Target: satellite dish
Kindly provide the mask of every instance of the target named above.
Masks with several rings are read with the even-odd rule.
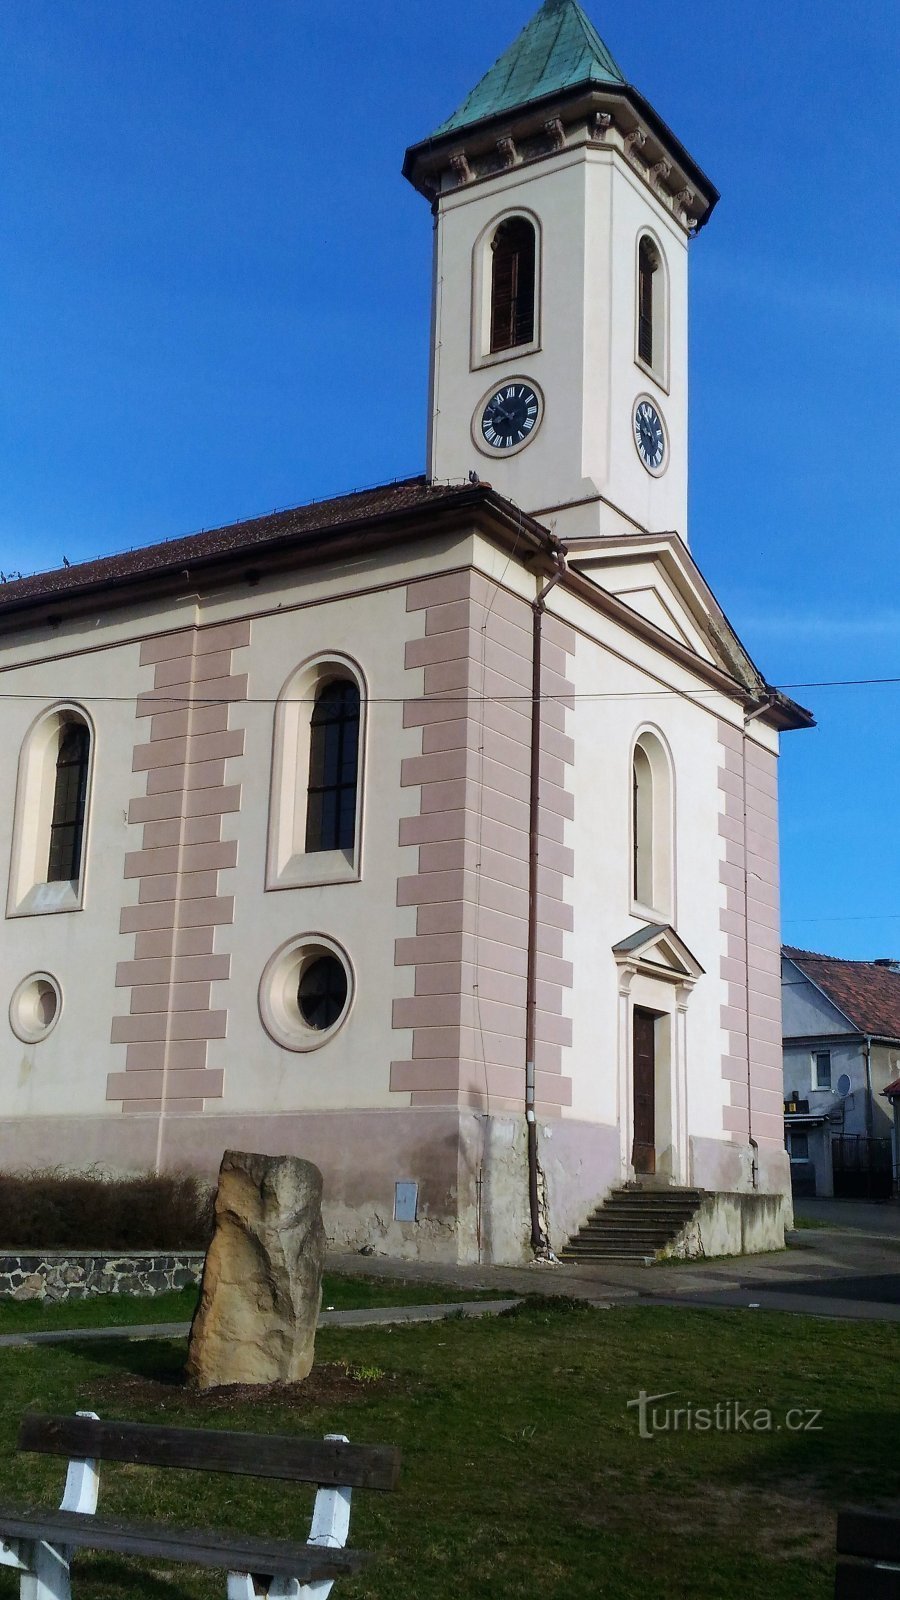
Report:
[[[838,1079],[837,1084],[837,1094],[842,1099],[846,1098],[851,1089],[851,1081],[850,1076],[846,1073],[842,1073]]]

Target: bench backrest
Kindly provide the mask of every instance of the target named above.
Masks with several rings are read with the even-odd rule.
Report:
[[[128,1422],[100,1421],[78,1416],[47,1416],[27,1412],[21,1422],[17,1444],[18,1451],[100,1460],[113,1460],[139,1465],[180,1468],[355,1488],[391,1490],[397,1486],[400,1462],[400,1450],[391,1446],[362,1445],[281,1435],[260,1435],[242,1432],[166,1427]]]
[[[837,1528],[837,1565],[835,1589],[836,1600],[900,1600],[900,1518],[893,1515],[868,1511],[844,1511],[839,1514]],[[879,1566],[875,1563],[889,1563],[889,1566]]]

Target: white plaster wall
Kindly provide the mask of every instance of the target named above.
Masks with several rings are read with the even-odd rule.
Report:
[[[414,809],[419,791],[400,788],[401,759],[421,752],[421,730],[402,728],[402,697],[421,690],[422,670],[404,671],[404,643],[422,634],[422,612],[406,613],[406,588],[401,587],[261,618],[254,623],[248,699],[233,720],[246,719],[246,749],[241,765],[240,853],[237,867],[223,876],[236,899],[228,1038],[215,1055],[226,1067],[224,1097],[207,1110],[229,1116],[241,1111],[408,1106],[409,1095],[389,1092],[389,1064],[412,1053],[409,1034],[391,1029],[392,999],[411,994],[415,969],[394,966],[394,939],[415,934],[416,908],[395,906],[397,878],[416,869],[416,849],[398,845],[398,817]],[[352,657],[363,671],[369,690],[362,825],[362,878],[355,882],[265,890],[265,855],[274,706],[253,702],[274,700],[289,676],[307,657],[335,651]],[[280,1047],[261,1027],[257,1003],[258,984],[265,964],[281,943],[307,932],[325,934],[344,946],[355,971],[356,991],[352,1012],[340,1031],[320,1049],[302,1053]]]
[[[0,672],[0,690],[30,697],[0,700],[0,858],[2,902],[5,908],[19,751],[33,721],[60,696],[86,707],[95,727],[92,792],[88,822],[84,902],[82,910],[6,918],[0,921],[0,1098],[4,1117],[43,1113],[108,1113],[114,1110],[105,1102],[106,1076],[117,1053],[110,1044],[110,1022],[123,997],[115,988],[116,962],[128,956],[131,941],[118,935],[120,906],[134,898],[134,888],[123,883],[124,856],[140,830],[126,823],[127,806],[136,790],[130,762],[135,738],[134,696],[142,687],[138,644],[124,644],[61,661],[21,667],[13,677]],[[53,1031],[38,1044],[24,1045],[11,1030],[8,1012],[10,997],[20,980],[36,969],[50,971],[63,989],[63,1010]]]
[[[70,619],[56,629],[36,625],[0,638],[0,688],[34,699],[0,699],[0,859],[5,907],[19,748],[34,719],[64,691],[67,700],[83,701],[97,728],[83,911],[0,920],[0,1103],[5,1117],[75,1113],[121,1118],[120,1104],[105,1101],[107,1073],[124,1067],[125,1047],[110,1044],[111,1019],[128,1006],[129,990],[115,987],[116,962],[133,959],[133,935],[118,934],[120,908],[137,902],[139,882],[123,878],[125,852],[140,848],[142,828],[125,822],[129,802],[143,790],[143,775],[131,772],[134,744],[149,737],[149,719],[135,719],[135,699],[153,680],[139,662],[142,639],[197,623],[205,626],[252,616],[254,642],[239,656],[237,670],[249,672],[249,700],[232,706],[231,727],[246,727],[245,754],[227,763],[226,783],[243,785],[241,812],[224,816],[223,838],[239,839],[238,867],[220,872],[219,894],[236,896],[235,927],[220,927],[216,949],[232,952],[232,977],[212,987],[212,1005],[229,1007],[228,1035],[210,1044],[210,1066],[225,1066],[224,1099],[207,1102],[206,1116],[357,1106],[403,1108],[410,1095],[388,1092],[389,1061],[411,1054],[411,1033],[391,1029],[391,1000],[411,993],[415,969],[394,966],[394,939],[415,933],[415,908],[396,908],[396,878],[416,870],[417,850],[398,846],[398,817],[418,809],[418,788],[400,788],[401,760],[420,752],[421,730],[403,730],[400,703],[373,704],[369,710],[362,882],[264,891],[274,704],[287,676],[308,656],[337,649],[354,657],[364,670],[373,700],[399,701],[423,692],[423,670],[404,670],[404,643],[423,632],[423,612],[406,612],[406,583],[470,561],[471,539],[440,537],[404,549],[269,579],[250,590],[236,584],[150,606],[138,604]],[[346,946],[359,981],[353,1011],[344,1028],[322,1049],[305,1054],[289,1052],[272,1042],[258,1018],[258,984],[266,960],[281,943],[305,931],[326,933]],[[54,1031],[37,1045],[25,1046],[12,1033],[6,1008],[19,980],[36,969],[51,971],[63,987],[64,1011]]]
[[[535,512],[586,497],[596,497],[592,505],[544,518],[562,534],[634,531],[632,526],[595,501],[599,492],[643,528],[687,532],[687,237],[617,151],[582,146],[441,197],[438,227],[432,450],[432,473],[438,479],[464,479],[472,466],[524,509]],[[473,247],[494,220],[516,206],[537,215],[542,231],[540,348],[482,365],[472,363]],[[637,239],[649,227],[666,255],[670,288],[668,386],[666,391],[635,361],[636,275]],[[519,375],[533,378],[543,389],[546,409],[541,427],[526,448],[506,459],[480,453],[471,436],[472,417],[483,398],[506,378]],[[638,458],[632,434],[632,409],[636,396],[647,392],[663,415],[669,434],[669,466],[660,478],[649,475]]]
[[[572,1054],[573,1114],[610,1122],[618,1119],[615,1017],[618,1003],[618,971],[611,948],[647,922],[631,911],[630,856],[631,747],[638,728],[654,727],[669,749],[674,779],[675,843],[675,928],[706,971],[690,996],[687,1013],[689,1131],[699,1136],[722,1137],[721,1006],[718,853],[712,843],[718,834],[717,747],[715,718],[704,706],[675,695],[663,695],[642,673],[580,636],[573,666],[578,694],[610,697],[577,700],[573,719],[576,744],[574,841],[576,870],[573,886],[575,921],[571,944],[576,979],[571,1001],[574,1026]],[[635,987],[634,999],[652,999]]]

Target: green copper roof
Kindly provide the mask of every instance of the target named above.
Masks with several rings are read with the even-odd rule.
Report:
[[[453,115],[436,129],[434,137],[450,133],[480,120],[506,112],[562,90],[589,83],[622,85],[626,82],[616,62],[576,0],[547,0],[507,51],[496,62]]]

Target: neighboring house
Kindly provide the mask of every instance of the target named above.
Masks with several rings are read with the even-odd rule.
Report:
[[[891,1117],[884,1098],[900,1070],[900,963],[887,959],[870,962],[846,960],[783,946],[782,995],[786,1145],[790,1156],[794,1193],[883,1197],[891,1191]]]
[[[575,0],[549,0],[456,114],[406,156],[405,173],[433,212],[436,241],[427,476],[3,585],[0,591],[0,858],[10,866],[0,954],[10,1018],[0,1042],[0,1164],[216,1169],[226,1146],[309,1155],[324,1169],[327,1225],[333,1241],[455,1260],[521,1260],[530,1242],[560,1247],[610,1188],[629,1178],[789,1197],[782,1117],[777,785],[779,735],[813,720],[760,675],[696,567],[687,545],[687,256],[718,198],[710,181],[618,68]],[[390,428],[377,375],[337,427]],[[364,314],[365,273],[352,312]]]

